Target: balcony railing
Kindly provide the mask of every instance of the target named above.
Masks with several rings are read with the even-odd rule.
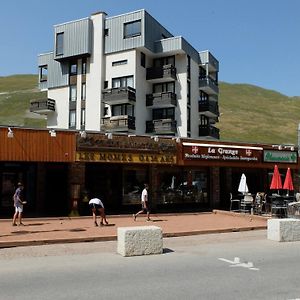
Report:
[[[146,106],[152,106],[156,108],[173,106],[177,106],[177,96],[175,93],[171,92],[165,92],[161,93],[157,93],[151,94],[146,95]]]
[[[32,112],[40,114],[47,114],[55,111],[55,100],[51,99],[42,99],[38,100],[32,100],[30,103],[30,112]]]
[[[146,133],[163,134],[175,134],[177,131],[177,123],[175,120],[169,119],[162,119],[158,120],[146,121]]]
[[[137,101],[136,100],[136,91],[134,88],[130,87],[124,87],[120,88],[116,88],[106,89],[102,91],[103,98],[103,102],[104,102],[110,105],[123,104],[124,104]]]
[[[160,81],[163,80],[176,80],[176,69],[173,65],[169,64],[168,65],[164,65],[160,67],[157,67],[147,68],[146,77],[147,80],[155,80],[159,79]]]
[[[110,132],[113,131],[126,132],[130,130],[135,130],[135,117],[134,117],[127,115],[122,115],[118,116],[114,116],[106,118],[102,118],[101,121],[101,130]]]
[[[218,117],[219,115],[219,109],[218,102],[214,101],[211,101],[208,99],[204,101],[199,101],[198,104],[199,113],[202,114],[206,115],[208,117]]]
[[[219,129],[211,125],[199,125],[199,137],[206,137],[210,138],[219,139],[220,137],[219,133]]]
[[[199,80],[199,88],[204,91],[208,94],[218,94],[219,92],[218,82],[210,77],[208,76],[204,76],[206,77],[200,77]]]

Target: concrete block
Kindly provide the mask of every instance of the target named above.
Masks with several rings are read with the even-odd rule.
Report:
[[[271,240],[278,241],[300,241],[300,219],[284,218],[282,219],[270,219],[268,220],[267,229],[267,238]]]
[[[140,255],[161,254],[163,251],[163,245],[162,228],[155,226],[137,226],[135,227],[119,227],[117,233],[117,238],[118,242],[117,247],[117,252],[123,256],[136,256]]]

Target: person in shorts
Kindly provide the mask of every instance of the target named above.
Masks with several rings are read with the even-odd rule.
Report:
[[[105,225],[108,225],[108,222],[106,218],[104,206],[102,202],[99,198],[93,198],[89,201],[89,205],[92,211],[94,224],[96,226],[98,226],[97,219],[97,210],[99,213],[101,218],[100,222],[100,226],[104,226],[103,221],[105,222]]]
[[[24,225],[22,222],[23,205],[26,203],[22,198],[23,198],[22,192],[24,188],[23,184],[19,182],[18,185],[18,186],[13,196],[13,197],[15,212],[13,216],[12,226],[17,226],[17,222],[16,224],[17,218],[18,220],[19,226]]]
[[[141,201],[142,209],[138,212],[135,214],[133,214],[133,218],[135,222],[136,221],[136,217],[140,214],[145,213],[147,214],[147,221],[151,221],[150,216],[149,204],[148,199],[148,190],[149,186],[148,184],[144,184],[144,188],[141,195]]]

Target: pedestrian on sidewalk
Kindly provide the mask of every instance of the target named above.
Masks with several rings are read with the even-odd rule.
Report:
[[[141,195],[141,201],[142,209],[138,212],[135,214],[133,214],[134,221],[136,221],[136,217],[140,214],[145,213],[147,214],[147,221],[151,221],[150,216],[149,204],[148,199],[148,192],[149,186],[146,182],[144,185],[144,188]]]
[[[100,216],[100,226],[104,226],[103,221],[105,222],[105,225],[108,225],[108,222],[106,218],[105,210],[104,206],[102,202],[99,198],[93,198],[89,201],[89,205],[92,211],[94,224],[96,226],[98,226],[97,219],[97,211],[99,212]]]
[[[17,226],[17,222],[16,224],[17,218],[18,220],[19,226],[24,225],[22,222],[23,205],[27,203],[26,201],[23,201],[23,191],[24,187],[22,183],[20,182],[19,181],[18,185],[17,189],[16,189],[14,194],[13,197],[15,212],[13,216],[12,226]]]

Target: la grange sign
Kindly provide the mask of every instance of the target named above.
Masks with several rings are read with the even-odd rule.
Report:
[[[261,162],[262,153],[263,147],[242,146],[230,145],[208,144],[184,143],[183,144],[183,160],[196,160],[219,161],[228,161],[251,162]]]

